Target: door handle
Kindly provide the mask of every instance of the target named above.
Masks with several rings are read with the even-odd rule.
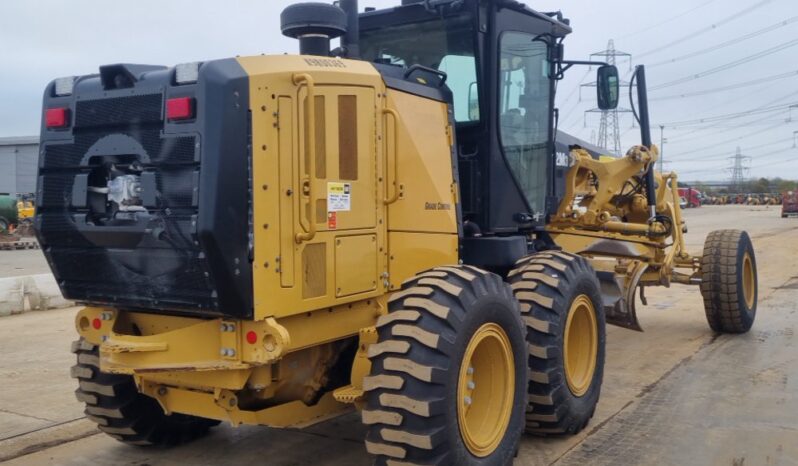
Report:
[[[307,87],[306,106],[307,124],[305,130],[308,137],[304,138],[307,141],[305,149],[308,155],[309,164],[308,169],[309,175],[302,182],[302,195],[300,198],[300,216],[299,221],[300,225],[304,231],[296,233],[295,238],[296,243],[301,244],[302,242],[312,240],[316,234],[316,203],[313,194],[313,179],[316,169],[316,155],[315,151],[316,145],[314,139],[316,137],[315,118],[315,84],[313,78],[308,74],[302,73],[293,75],[293,80],[294,84],[300,86],[304,85]],[[302,197],[306,194],[308,198],[308,219],[301,214],[303,201]],[[307,227],[305,224],[307,220]]]
[[[393,170],[394,172],[394,179],[393,183],[394,187],[394,191],[392,195],[383,199],[383,204],[388,205],[397,201],[400,195],[400,186],[398,182],[398,132],[399,114],[393,109],[385,108],[381,110],[383,115],[390,115],[393,119],[393,134],[394,164]],[[386,155],[385,159],[386,163],[386,183],[389,188],[385,191],[390,191],[389,174],[389,163],[390,151],[386,149]],[[388,133],[386,130],[386,140]]]

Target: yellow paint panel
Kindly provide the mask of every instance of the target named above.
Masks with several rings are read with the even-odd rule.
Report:
[[[389,232],[390,261],[389,266],[391,289],[398,289],[405,280],[424,270],[438,266],[457,264],[459,259],[458,248],[458,237],[454,234],[391,232]]]
[[[278,98],[278,127],[279,201],[279,215],[280,223],[275,225],[267,226],[279,231],[280,242],[279,261],[274,265],[280,272],[281,286],[286,287],[293,287],[295,280],[293,249],[294,249],[294,231],[290,228],[279,228],[283,225],[294,225],[293,197],[287,195],[288,190],[294,190],[294,179],[295,141],[293,130],[293,98],[285,96]]]
[[[346,296],[375,290],[378,284],[376,235],[370,235],[364,235],[340,237],[336,240],[335,253],[335,269],[336,297]]]
[[[382,144],[376,143],[382,132],[383,80],[373,66],[365,62],[300,56],[262,56],[238,58],[239,62],[249,75],[253,155],[253,206],[254,242],[253,285],[256,321],[272,316],[282,318],[378,296],[386,291],[379,276],[386,270],[385,208],[376,195],[382,188]],[[335,241],[339,236],[365,235],[376,238],[370,250],[374,263],[350,291],[361,288],[367,292],[337,294]],[[328,211],[332,210],[328,197],[329,183],[347,183],[351,197],[349,209],[335,211],[335,222],[328,221]],[[315,134],[308,138],[307,99],[312,85]],[[310,152],[316,153],[314,174],[309,171]],[[311,80],[294,80],[298,74],[307,74]],[[315,227],[315,234],[310,235],[311,221]],[[306,234],[297,242],[298,233]]]
[[[449,123],[447,106],[443,103],[393,90],[388,90],[388,107],[395,110],[399,116],[399,121],[394,121],[393,116],[386,116],[388,159],[388,198],[393,193],[395,180],[401,193],[399,199],[388,207],[388,227],[390,231],[457,233],[456,198],[453,179],[451,147],[448,133]]]

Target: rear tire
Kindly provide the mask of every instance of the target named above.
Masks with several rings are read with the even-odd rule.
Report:
[[[539,435],[558,434],[574,434],[584,429],[593,415],[599,399],[603,376],[606,337],[605,318],[598,278],[590,263],[580,256],[558,251],[548,251],[528,256],[518,261],[507,277],[520,304],[522,316],[526,323],[527,331],[529,378],[526,432]]]
[[[77,399],[85,404],[85,413],[88,419],[96,423],[99,429],[110,436],[124,443],[135,445],[152,445],[167,446],[176,445],[190,441],[207,433],[210,427],[219,424],[219,421],[181,414],[166,415],[156,400],[139,393],[131,376],[100,372],[98,347],[81,338],[72,344],[72,352],[77,355],[77,364],[70,369],[72,377],[78,379],[79,387],[75,392]]]
[[[701,263],[702,280],[701,291],[703,297],[707,321],[713,330],[720,333],[744,333],[750,330],[755,319],[758,296],[758,283],[755,254],[749,235],[745,231],[733,230],[718,230],[710,233],[705,242]]]
[[[523,429],[526,394],[526,348],[524,328],[512,291],[499,276],[468,266],[452,266],[433,269],[411,278],[389,300],[389,313],[377,320],[378,342],[368,349],[372,363],[371,374],[363,380],[367,403],[362,413],[363,422],[369,426],[366,441],[367,450],[376,456],[376,464],[473,465],[506,465],[512,463]]]

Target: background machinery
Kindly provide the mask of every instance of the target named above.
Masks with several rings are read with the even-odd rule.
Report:
[[[87,304],[76,316],[77,396],[101,431],[132,444],[173,444],[196,437],[218,422],[303,427],[358,408],[368,429],[366,447],[379,464],[508,464],[523,433],[576,433],[585,427],[596,408],[603,376],[606,322],[640,330],[635,310],[636,290],[674,283],[700,285],[710,326],[718,332],[746,332],[756,313],[757,287],[754,251],[747,233],[729,230],[711,233],[701,257],[685,251],[676,175],[654,173],[657,149],[650,142],[644,69],[636,70],[642,142],[619,160],[598,161],[581,147],[556,142],[555,84],[569,67],[592,63],[565,61],[562,40],[572,29],[560,13],[538,13],[513,0],[403,1],[399,7],[358,13],[356,1],[342,0],[338,6],[308,2],[287,8],[281,16],[283,33],[299,39],[301,55],[243,57],[166,67],[123,64],[101,66],[99,74],[54,80],[45,90],[40,171],[35,218],[37,234],[65,297]],[[614,108],[619,98],[617,69],[601,65],[598,71],[599,107]],[[330,39],[341,36],[341,47],[330,51]]]
[[[783,219],[791,215],[798,214],[798,192],[794,191],[788,191],[782,194],[782,204],[781,215]]]

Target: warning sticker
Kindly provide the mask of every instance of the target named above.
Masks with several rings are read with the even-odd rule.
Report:
[[[351,183],[333,182],[327,182],[327,208],[328,212],[349,211],[351,210]]]
[[[328,229],[332,230],[337,229],[337,213],[335,212],[328,212]]]

